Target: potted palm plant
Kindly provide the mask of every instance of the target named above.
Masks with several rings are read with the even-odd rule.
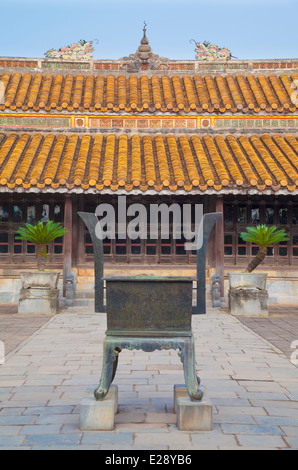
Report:
[[[289,240],[284,229],[278,230],[276,226],[259,225],[255,227],[247,227],[246,232],[242,232],[240,236],[244,241],[252,243],[259,247],[258,253],[249,263],[245,271],[240,273],[229,273],[229,310],[231,314],[241,315],[245,314],[250,315],[268,314],[268,293],[266,289],[267,273],[255,273],[253,272],[264,260],[268,252],[268,247],[284,241]]]
[[[58,312],[59,300],[59,289],[58,291],[59,272],[49,270],[45,270],[47,258],[47,246],[58,237],[62,237],[67,231],[60,223],[56,223],[49,221],[45,224],[41,221],[34,225],[28,223],[23,227],[19,228],[16,239],[21,240],[26,240],[36,245],[37,271],[25,271],[21,272],[21,284],[22,284],[19,301],[18,313],[39,313],[52,314]]]

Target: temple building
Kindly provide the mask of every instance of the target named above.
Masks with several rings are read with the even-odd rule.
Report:
[[[127,196],[127,204],[138,202],[149,208],[149,204],[203,204],[205,212],[222,212],[224,220],[213,229],[208,249],[207,264],[208,275],[216,272],[221,276],[221,292],[224,297],[224,281],[229,271],[243,270],[258,248],[242,241],[239,235],[248,225],[265,224],[287,229],[289,241],[269,248],[267,258],[259,270],[267,270],[269,277],[269,291],[272,301],[284,299],[289,302],[298,297],[298,60],[197,60],[171,60],[154,54],[145,33],[136,53],[118,60],[50,58],[0,58],[0,302],[17,301],[19,270],[36,268],[35,245],[16,239],[16,232],[22,223],[52,220],[63,223],[69,233],[51,244],[48,251],[48,268],[61,270],[65,276],[69,271],[76,272],[78,291],[87,296],[93,290],[93,247],[87,230],[76,212],[81,211],[93,212],[99,203],[112,203],[117,211],[118,196]],[[195,273],[196,252],[185,250],[183,238],[151,239],[149,235],[147,239],[116,238],[104,241],[105,272],[172,273]]]

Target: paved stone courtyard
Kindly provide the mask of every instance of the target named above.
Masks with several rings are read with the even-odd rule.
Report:
[[[79,425],[80,403],[88,386],[97,384],[100,374],[102,355],[102,347],[106,326],[105,314],[94,314],[92,309],[74,307],[48,319],[32,315],[19,344],[7,354],[6,361],[0,368],[0,445],[2,449],[132,449],[166,450],[219,449],[298,449],[298,367],[292,364],[289,357],[236,318],[221,312],[209,311],[207,316],[193,316],[193,328],[196,341],[197,370],[206,394],[213,404],[213,430],[209,432],[197,432],[177,431],[173,405],[173,384],[183,383],[183,372],[179,357],[175,351],[156,351],[152,353],[125,350],[120,355],[118,368],[114,383],[119,386],[119,412],[116,416],[115,430],[109,432],[81,431]],[[16,315],[17,322],[24,321]],[[7,312],[13,319],[15,314]]]
[[[290,357],[293,351],[291,347],[292,342],[298,340],[298,306],[289,304],[287,305],[270,305],[270,313],[269,317],[237,317],[241,322],[264,338],[265,338],[282,351],[289,357]]]
[[[291,343],[298,339],[298,311],[297,306],[290,304],[271,304],[269,309],[270,317],[237,317],[242,323],[264,338],[290,357],[292,352]],[[51,317],[46,315],[17,315],[18,308],[17,304],[0,304],[0,327],[1,335],[0,340],[5,342],[6,355],[12,351],[21,343],[29,337],[43,325],[47,323]]]
[[[18,309],[17,304],[0,304],[0,340],[4,342],[6,355],[15,349],[20,344],[29,337],[44,324],[47,323],[51,316],[43,315],[18,315],[17,311]]]

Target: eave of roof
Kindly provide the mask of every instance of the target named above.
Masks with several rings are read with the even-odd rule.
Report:
[[[296,135],[265,134],[259,135],[219,135],[211,136],[162,134],[148,135],[83,134],[45,133],[12,133],[0,132],[0,191],[33,191],[118,193],[167,194],[192,193],[196,194],[233,193],[243,194],[268,193],[292,194],[297,192],[298,184],[298,140]]]

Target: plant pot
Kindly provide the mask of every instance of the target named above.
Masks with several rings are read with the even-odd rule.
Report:
[[[239,273],[228,273],[229,281],[229,288],[253,288],[262,290],[266,290],[267,273],[248,273],[243,272]]]
[[[21,276],[22,288],[26,289],[34,287],[40,287],[52,289],[57,289],[60,273],[52,271],[27,271],[19,273]]]
[[[45,314],[50,315],[58,313],[59,309],[59,297],[58,282],[60,273],[51,271],[30,271],[26,272],[21,272],[21,278],[22,286],[20,294],[18,309],[18,313],[23,314]]]
[[[268,315],[268,293],[266,289],[267,273],[228,273],[229,281],[229,312],[234,315],[246,315],[251,316]]]

